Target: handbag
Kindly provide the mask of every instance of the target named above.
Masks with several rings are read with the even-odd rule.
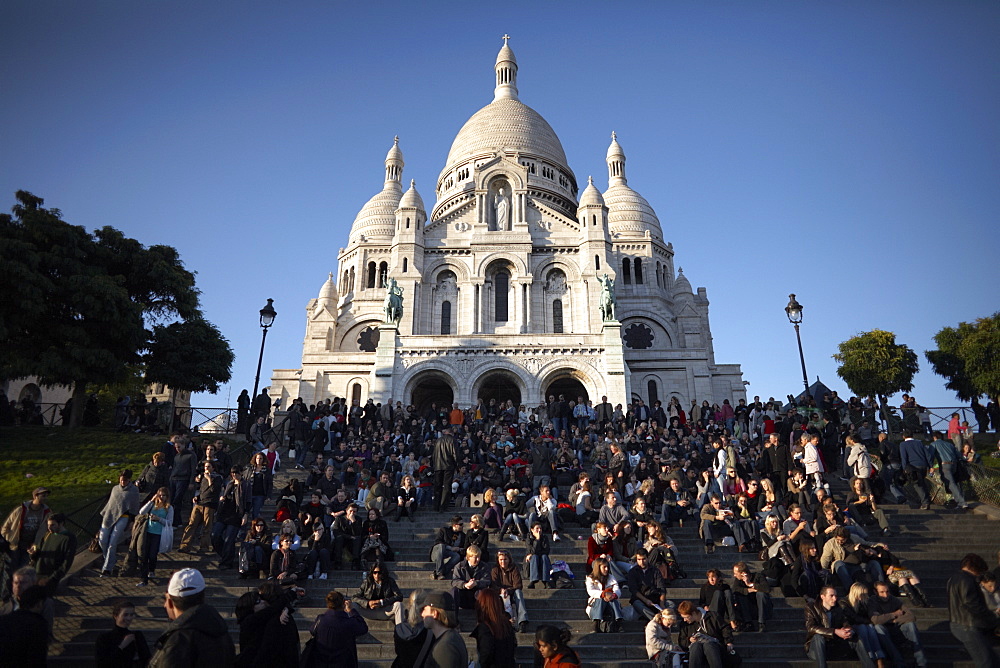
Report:
[[[95,536],[91,541],[88,547],[88,551],[95,554],[101,554],[102,550],[100,544],[99,537]]]

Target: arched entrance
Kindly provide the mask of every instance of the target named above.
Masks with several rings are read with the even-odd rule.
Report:
[[[444,378],[434,375],[428,375],[417,382],[412,391],[410,403],[422,414],[430,407],[432,403],[438,406],[451,406],[454,402],[454,392],[451,386]]]
[[[503,404],[508,400],[512,401],[515,407],[519,406],[521,402],[521,390],[515,379],[508,373],[498,371],[490,373],[483,377],[479,384],[477,398],[482,399],[485,405],[489,405],[490,399],[496,399],[498,404]]]
[[[568,374],[556,378],[551,381],[545,389],[543,400],[547,400],[548,396],[554,396],[558,399],[559,395],[563,395],[567,401],[572,401],[576,402],[578,397],[583,397],[585,401],[589,399],[589,395],[585,387],[581,381]]]

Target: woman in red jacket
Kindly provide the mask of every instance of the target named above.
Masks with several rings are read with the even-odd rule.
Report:
[[[571,638],[571,632],[567,628],[560,629],[550,625],[540,625],[536,631],[536,638],[535,645],[538,652],[544,660],[544,668],[577,668],[580,664],[579,656],[568,645]]]

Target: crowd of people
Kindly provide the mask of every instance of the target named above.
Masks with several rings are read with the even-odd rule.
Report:
[[[278,443],[264,416],[250,414],[247,421],[254,453],[247,466],[235,466],[225,442],[175,432],[139,475],[123,470],[104,507],[98,542],[101,575],[135,572],[139,588],[156,583],[157,556],[172,549],[213,558],[216,567],[259,582],[255,595],[236,606],[242,635],[255,654],[291,652],[291,647],[259,647],[286,635],[303,582],[346,568],[365,575],[356,595],[330,592],[327,612],[312,626],[316,641],[304,651],[319,665],[352,665],[346,640],[366,633],[366,619],[393,619],[399,656],[412,656],[414,665],[462,665],[464,642],[453,640],[460,608],[476,610],[476,642],[494,658],[512,653],[531,616],[523,590],[558,586],[576,577],[569,565],[551,559],[553,545],[562,540],[586,540],[586,613],[597,633],[619,631],[629,619],[644,622],[650,659],[666,666],[687,655],[691,666],[718,666],[733,649],[733,634],[767,631],[771,590],[806,598],[808,653],[818,662],[848,650],[867,666],[892,661],[906,648],[919,666],[926,664],[911,608],[929,605],[917,575],[893,553],[887,541],[894,531],[880,505],[912,498],[926,509],[932,502],[927,477],[938,478],[946,493],[935,498],[959,510],[969,507],[962,494],[962,463],[969,461],[963,433],[932,433],[928,444],[907,427],[900,443],[879,431],[873,402],[842,401],[835,394],[802,402],[694,403],[686,410],[676,401],[617,405],[553,397],[536,410],[492,400],[467,408],[432,405],[423,412],[397,403],[352,405],[335,398],[311,407],[296,399],[287,411],[288,449]],[[391,526],[427,512],[458,512],[437,530],[428,555],[432,579],[450,581],[450,592],[418,592],[406,599],[388,570],[395,557]],[[59,568],[34,556],[47,539],[53,549],[62,533],[54,514],[43,531],[46,489],[41,489],[4,524],[18,527],[8,571],[16,575],[32,559],[45,584],[58,583]],[[687,576],[669,529],[696,526],[706,553],[732,548],[740,558],[729,574],[708,570],[697,601],[673,600],[670,584]],[[558,628],[538,627],[535,647],[550,666],[576,659]],[[126,605],[114,613],[119,642],[140,653]],[[849,493],[839,500],[829,487],[834,476],[849,482]],[[298,475],[276,490],[273,477],[280,468]],[[118,571],[117,545],[131,535],[126,561]],[[174,601],[178,619],[184,616],[186,601]],[[952,629],[967,647],[971,632]],[[280,634],[254,631],[278,623]],[[205,589],[199,572],[192,589]],[[151,666],[163,648],[157,641]]]

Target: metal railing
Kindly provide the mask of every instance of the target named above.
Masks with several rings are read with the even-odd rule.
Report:
[[[976,463],[966,463],[971,479],[961,484],[963,493],[968,501],[974,500],[1000,508],[1000,470]],[[944,484],[938,468],[933,468],[926,477],[930,486],[931,495],[935,502],[942,504],[954,500]]]

